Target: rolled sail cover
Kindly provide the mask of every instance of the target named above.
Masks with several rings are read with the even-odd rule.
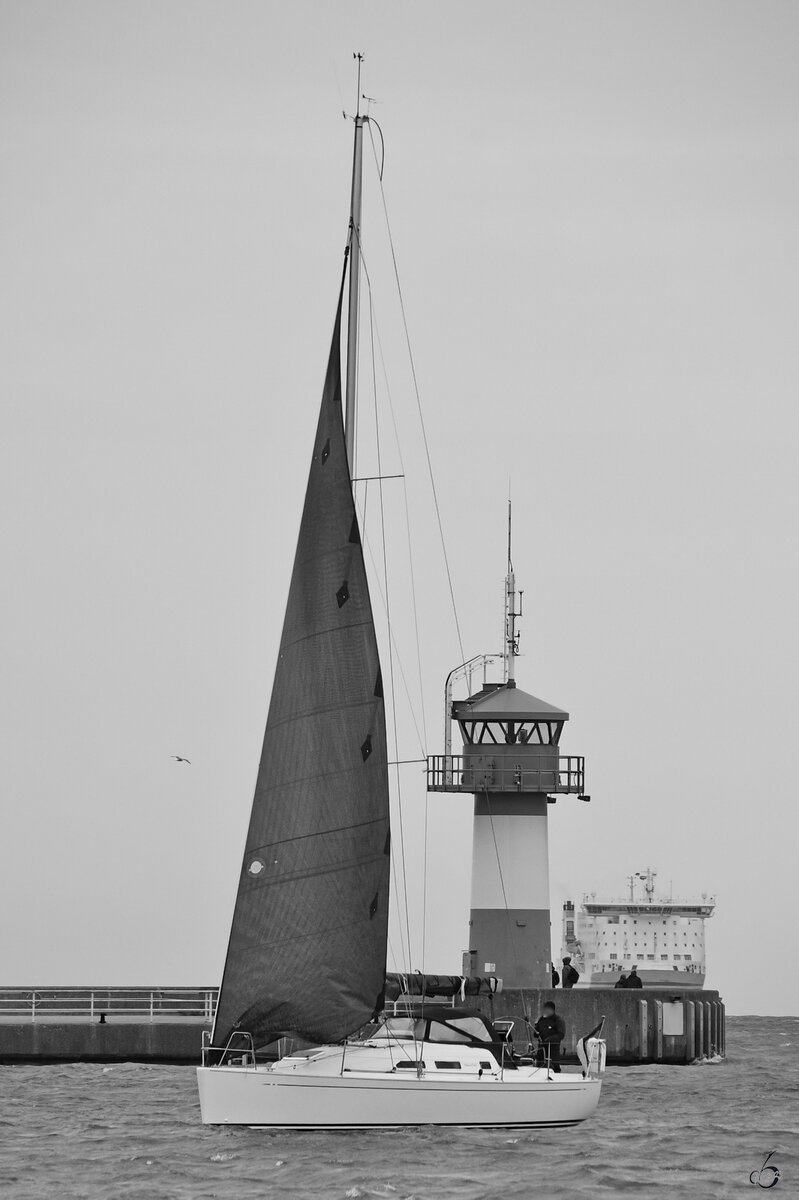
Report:
[[[386,975],[384,997],[386,1002],[394,1002],[403,996],[414,997],[423,997],[460,998],[462,1002],[467,997],[494,995],[503,991],[503,981],[495,976],[456,976],[423,974],[419,972],[405,974],[390,973]]]
[[[384,702],[376,639],[344,439],[339,348],[341,305],[340,297],[250,821],[213,1036],[214,1046],[224,1046],[235,1031],[250,1032],[259,1046],[288,1031],[313,1041],[338,1041],[366,1023],[382,1005],[386,958],[389,872],[389,814]]]

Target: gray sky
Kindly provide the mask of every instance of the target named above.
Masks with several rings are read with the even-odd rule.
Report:
[[[562,749],[586,755],[592,804],[562,798],[550,813],[554,947],[562,900],[588,891],[622,893],[626,875],[651,865],[676,894],[716,893],[719,907],[708,927],[709,980],[734,1012],[795,1013],[799,979],[792,922],[797,828],[792,752],[797,723],[796,415],[799,170],[797,132],[799,8],[789,2],[520,4],[48,3],[0,3],[2,432],[0,444],[3,866],[0,891],[2,984],[211,984],[219,980],[283,612],[346,235],[353,98],[352,50],[367,52],[364,86],[388,142],[385,182],[467,656],[499,647],[508,480],[514,494],[516,575],[526,594],[519,685],[572,712]],[[404,469],[412,505],[429,752],[443,751],[441,696],[446,673],[460,661],[417,440],[383,462],[383,471]],[[470,799],[431,797],[426,967],[455,972],[468,934]],[[386,264],[378,196],[369,179],[364,235],[397,423],[410,429],[414,404]],[[403,802],[414,938],[419,928],[424,800],[418,769],[408,769]],[[401,724],[401,757],[420,753]]]

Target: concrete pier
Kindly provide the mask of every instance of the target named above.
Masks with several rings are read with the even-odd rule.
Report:
[[[543,1004],[550,999],[566,1023],[566,1039],[562,1045],[565,1060],[576,1060],[577,1039],[589,1033],[605,1015],[603,1035],[607,1043],[607,1062],[616,1065],[631,1065],[647,1063],[683,1064],[725,1053],[725,1007],[717,991],[701,990],[680,993],[674,989],[621,989],[579,988],[570,990],[554,989],[507,990],[490,997],[478,997],[473,1004],[490,1017],[518,1019],[513,1042],[518,1043],[527,1037],[522,1019],[525,1009],[533,1024],[541,1014]]]
[[[0,1063],[117,1062],[183,1063],[199,1065],[202,1033],[209,1025],[188,1020],[181,1023],[103,1022],[93,1024],[75,1021],[68,1023],[0,1024]]]
[[[0,1063],[113,1062],[199,1063],[203,1031],[210,1030],[217,988],[69,988],[43,986],[0,990]]]
[[[179,991],[54,989],[36,991],[0,990],[0,1063],[121,1062],[199,1063],[202,1032],[210,1029],[210,1016],[217,989],[183,989]],[[513,1045],[522,1050],[528,1037],[522,1019],[525,1009],[533,1024],[541,1014],[544,1001],[552,1000],[566,1024],[565,1061],[576,1061],[576,1040],[590,1032],[604,1015],[609,1064],[632,1065],[648,1063],[683,1064],[725,1053],[725,1009],[718,992],[708,990],[685,992],[661,989],[624,990],[579,988],[575,989],[510,989],[491,996],[467,997],[467,1006],[481,1009],[488,1017],[517,1019]]]

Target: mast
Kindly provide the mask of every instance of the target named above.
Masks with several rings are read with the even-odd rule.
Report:
[[[356,107],[350,216],[348,322],[345,403],[345,439],[351,477],[355,475],[355,446],[359,295],[360,271],[360,237],[361,223],[363,126],[366,118],[360,114],[360,77],[363,54],[357,51],[353,56],[358,62],[358,95]]]

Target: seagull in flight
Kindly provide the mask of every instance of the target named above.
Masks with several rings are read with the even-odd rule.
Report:
[[[179,763],[187,763],[189,766],[192,763],[187,758],[176,755],[170,755],[174,760]]]

